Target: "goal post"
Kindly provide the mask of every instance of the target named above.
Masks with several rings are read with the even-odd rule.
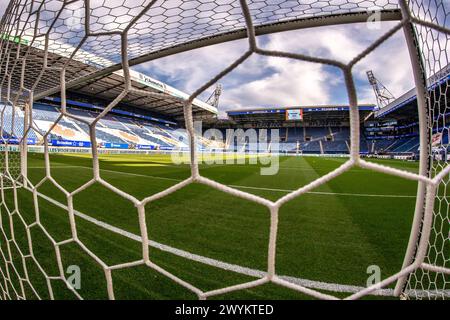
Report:
[[[430,151],[429,147],[430,137],[429,133],[430,121],[430,107],[427,102],[427,76],[426,78],[423,62],[423,56],[417,40],[416,30],[413,24],[408,24],[403,27],[406,42],[410,56],[416,89],[419,119],[420,143],[420,156],[419,174],[426,176],[430,176]],[[416,200],[415,211],[409,240],[402,268],[404,268],[413,263],[420,237],[420,230],[423,225],[424,212],[425,208],[426,184],[419,180]],[[395,295],[399,296],[404,292],[408,275],[398,279],[395,290]],[[411,14],[405,10],[402,14]]]
[[[423,0],[313,0],[299,5],[297,1],[275,0],[276,10],[267,8],[270,0],[212,0],[203,6],[195,1],[116,0],[99,2],[94,0],[50,1],[11,0],[0,22],[0,100],[2,144],[0,149],[1,181],[0,239],[5,245],[0,247],[0,298],[5,299],[27,299],[27,286],[39,298],[34,287],[34,280],[27,271],[26,261],[36,261],[33,250],[28,253],[19,252],[20,260],[13,256],[14,247],[18,247],[14,234],[13,215],[25,226],[27,239],[31,248],[34,240],[30,228],[41,228],[56,253],[58,276],[51,276],[39,265],[39,269],[47,284],[50,298],[54,298],[51,280],[62,281],[77,298],[82,298],[69,282],[63,271],[60,251],[65,245],[74,244],[100,268],[99,277],[105,278],[107,297],[113,300],[116,296],[112,274],[118,270],[139,267],[149,268],[204,299],[230,292],[248,289],[271,283],[320,299],[337,299],[337,292],[325,293],[308,285],[290,282],[277,274],[276,262],[279,210],[284,204],[356,167],[371,170],[418,182],[414,219],[401,270],[380,282],[349,294],[347,299],[358,299],[395,285],[395,295],[407,298],[449,299],[450,285],[449,201],[446,188],[450,180],[450,167],[446,156],[433,157],[432,135],[448,129],[445,121],[448,105],[445,88],[449,90],[450,59],[450,17],[444,1],[431,9],[439,1]],[[201,175],[197,161],[197,149],[194,126],[193,101],[203,92],[240,65],[253,54],[321,64],[337,68],[343,76],[350,107],[350,158],[336,169],[274,201],[211,180]],[[183,106],[185,126],[189,134],[190,158],[190,177],[156,194],[139,199],[102,179],[95,125],[130,94],[139,93],[149,97],[161,98],[162,94],[133,87],[130,71],[132,66],[181,52],[238,39],[248,39],[246,51],[236,60],[193,92],[188,98],[176,97]],[[267,246],[267,269],[255,280],[210,291],[202,290],[153,262],[148,237],[145,206],[193,183],[198,183],[267,208],[270,213],[270,227]],[[360,123],[353,67],[398,31],[403,31],[412,67],[419,120],[420,142],[419,172],[415,173],[366,161],[360,157]],[[90,250],[79,237],[73,204],[74,196],[98,182],[119,197],[134,205],[140,234],[136,236],[142,248],[139,260],[113,265],[106,263]],[[395,21],[395,26],[349,62],[296,53],[268,50],[259,46],[255,37],[283,31],[365,22],[375,13],[381,21]],[[64,119],[83,122],[88,129],[93,178],[74,191],[67,190],[52,177],[49,155],[49,138],[54,127]],[[45,183],[51,184],[66,196],[66,204],[46,195],[45,199],[65,212],[70,221],[70,233],[65,241],[57,242],[38,219],[30,223],[25,221],[18,207],[17,189],[22,188],[33,200],[33,209],[39,218],[38,187]],[[95,119],[89,123],[67,109],[66,91],[80,87],[121,70],[124,82],[117,86],[118,93]],[[33,102],[54,94],[60,94],[59,116],[46,131],[36,127],[33,118]],[[29,138],[44,148],[45,176],[37,185],[28,180]],[[4,191],[13,188],[13,201],[5,201]],[[192,33],[181,32],[183,25],[190,26]],[[88,212],[82,216],[89,221],[94,221]],[[110,227],[103,223],[96,223],[103,228]],[[448,141],[440,145],[448,148]]]
[[[420,132],[420,174],[432,178],[437,174],[448,164],[447,153],[444,158],[437,161],[432,156],[432,135],[447,130],[439,123],[445,115],[446,101],[441,99],[446,89],[442,90],[440,85],[434,85],[436,81],[443,81],[443,87],[447,89],[450,84],[448,79],[440,79],[440,75],[450,68],[449,36],[440,33],[426,24],[418,25],[412,24],[405,29],[405,37],[411,57],[416,86],[419,118],[426,119],[419,122]],[[419,268],[398,280],[395,290],[396,295],[400,295],[404,298],[426,299],[441,298],[450,298],[449,275],[448,270],[450,246],[448,240],[450,236],[450,217],[448,213],[448,209],[439,205],[439,201],[446,201],[447,195],[437,193],[433,213],[433,220],[423,262],[430,265],[438,265],[443,268],[434,270]],[[424,228],[426,204],[425,205],[426,187],[424,183],[419,182],[415,212],[410,237],[402,268],[405,268],[421,256],[419,245],[422,236],[427,232]],[[409,12],[404,12],[403,15],[410,15],[415,19],[422,19],[444,24],[444,5],[433,14],[426,10],[427,1],[410,0],[409,5]],[[446,185],[445,179],[439,182],[437,190]],[[434,40],[430,35],[437,36]],[[437,47],[442,47],[442,53]],[[433,58],[436,53],[439,58]]]

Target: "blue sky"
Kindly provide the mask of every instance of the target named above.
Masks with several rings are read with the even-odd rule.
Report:
[[[341,104],[348,103],[347,96],[341,72],[334,67],[282,58],[253,55],[246,61],[219,82],[224,86],[219,108],[222,116],[226,110],[239,108],[280,107],[296,105]],[[391,22],[372,24],[363,23],[315,28],[279,33],[258,37],[259,46],[267,49],[301,53],[348,62],[362,51],[376,39],[395,24]],[[245,39],[198,49],[160,59],[134,67],[134,69],[171,85],[189,94],[193,92],[247,50],[247,41]],[[370,69],[392,92],[395,96],[399,96],[413,86],[411,69],[403,35],[401,30],[354,67],[354,75],[357,87],[359,103],[375,103],[375,97],[366,79],[366,71]],[[210,95],[214,88],[210,88],[200,96],[204,99]],[[0,0],[0,15],[5,8],[6,0]]]

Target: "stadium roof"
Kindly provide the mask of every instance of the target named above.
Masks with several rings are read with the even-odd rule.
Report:
[[[340,121],[348,119],[349,115],[349,105],[316,105],[314,106],[293,106],[278,108],[265,108],[243,109],[239,109],[227,111],[228,117],[236,121],[252,122],[265,121],[286,121],[286,110],[303,110],[302,116],[303,120],[308,121],[315,119],[321,119],[338,120]],[[375,105],[369,104],[365,104],[363,105],[359,105],[359,110],[365,115],[373,112]]]
[[[187,98],[188,94],[180,91],[164,83],[150,77],[142,73],[130,70],[130,74],[134,88],[152,92],[164,93],[165,97],[161,98],[157,98],[138,93],[129,93],[121,102],[121,103],[136,107],[143,109],[147,109],[165,115],[171,116],[176,118],[183,117],[183,105],[176,97]],[[70,89],[71,91],[89,96],[90,95],[104,100],[111,101],[119,95],[123,89],[124,83],[123,71],[119,70],[107,76],[87,83],[83,83],[75,86]],[[193,110],[194,114],[218,114],[217,108],[216,108],[196,98],[193,102]]]
[[[245,108],[226,111],[229,116],[240,115],[265,114],[276,113],[285,113],[286,110],[290,110],[301,109],[305,112],[330,112],[349,111],[349,105],[317,105],[313,106],[291,106],[287,107],[267,108],[255,108],[251,109]],[[376,105],[370,104],[362,104],[358,106],[360,111],[373,111]]]
[[[130,70],[133,87],[145,91],[165,94],[161,97],[154,97],[139,93],[132,92],[122,99],[121,103],[138,108],[150,110],[157,113],[179,119],[183,117],[183,105],[177,98],[187,98],[188,94],[137,71]],[[103,75],[78,84],[71,87],[68,91],[109,101],[113,100],[124,90],[124,78],[122,69],[112,73]],[[97,71],[95,64],[107,65],[112,63],[103,58],[79,49],[77,54],[68,64],[66,72],[67,79],[88,74]],[[43,66],[44,52],[42,44],[38,42],[28,48],[30,49],[25,67],[25,72],[34,76],[25,77],[25,87],[31,87],[34,81],[38,78]],[[35,92],[35,97],[46,98],[43,94],[49,89],[60,85],[59,70],[46,70],[38,83]],[[48,57],[49,63],[53,68],[62,67],[68,60],[64,53],[68,51],[68,45],[61,44],[55,41],[50,41]],[[217,114],[218,112],[216,108],[198,99],[193,100],[193,112],[195,116]],[[10,47],[10,55],[16,55],[18,51],[24,54],[25,50],[18,50],[22,46],[29,46],[30,42],[24,39],[8,38]],[[20,71],[11,78],[13,88],[19,88]],[[0,64],[0,74],[6,73],[5,64]]]
[[[405,93],[385,107],[376,111],[374,116],[378,118],[386,116],[400,109],[402,113],[406,113],[409,115],[417,113],[417,100],[416,89],[414,88]],[[432,90],[438,86],[450,80],[450,63],[443,68],[435,74],[430,77],[427,81],[429,85],[428,90]]]

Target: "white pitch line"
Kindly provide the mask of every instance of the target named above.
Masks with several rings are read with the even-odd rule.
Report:
[[[344,196],[367,197],[395,198],[416,198],[416,195],[404,195],[382,194],[373,194],[351,193],[325,192],[317,191],[310,191],[306,194],[321,195],[331,195]],[[132,176],[136,176],[154,179],[171,181],[178,182],[184,181],[183,179],[179,179],[140,174],[121,171],[104,169],[100,169],[101,171]],[[249,189],[263,191],[268,191],[289,193],[297,190],[294,189],[289,189],[269,188],[252,186],[234,185],[227,185],[230,187],[241,189]],[[89,170],[93,168],[82,166],[56,166],[55,169],[74,168],[81,168]],[[31,168],[45,168],[43,167],[28,167]]]
[[[101,171],[109,172],[113,173],[126,175],[143,177],[156,179],[163,180],[167,180],[171,181],[180,182],[183,180],[181,179],[163,177],[147,175],[133,173],[120,171],[114,170],[102,169],[98,169]],[[52,169],[77,168],[85,169],[88,170],[92,170],[92,168],[91,167],[81,166],[77,166],[74,165],[70,166],[60,166],[52,167]],[[36,167],[27,167],[30,168],[35,169],[42,168],[46,168],[44,167],[40,167],[34,166]]]
[[[250,268],[228,263],[218,260],[195,254],[150,240],[149,239],[148,246],[173,254],[177,256],[225,270],[249,276],[260,278],[264,277],[267,273],[264,271]],[[323,282],[293,277],[291,276],[278,276],[283,279],[309,288],[344,293],[355,293],[364,289],[364,287]],[[105,229],[133,240],[142,243],[142,238],[138,235],[132,233],[98,220],[94,218],[75,210],[74,211],[75,215],[87,221]],[[39,192],[37,194],[44,199],[61,208],[67,211],[67,206]],[[391,296],[395,295],[393,289],[380,289],[370,295]]]
[[[348,196],[365,197],[377,197],[400,198],[414,198],[417,196],[407,195],[400,195],[378,194],[371,194],[349,193],[341,193],[329,192],[309,191],[311,192],[306,192],[307,194],[328,195]],[[243,189],[247,189],[264,190],[269,191],[284,192],[288,193],[296,190],[284,189],[269,188],[259,187],[246,186],[234,185],[228,185],[231,187],[239,188]]]

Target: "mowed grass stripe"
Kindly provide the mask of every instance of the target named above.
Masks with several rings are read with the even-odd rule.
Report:
[[[364,197],[340,196],[335,193],[368,193],[412,196],[415,192],[415,185],[411,182],[365,170],[349,172],[319,188],[316,192],[327,192],[326,197],[315,194],[305,194],[284,206],[280,212],[280,234],[277,262],[277,272],[295,277],[361,286],[365,284],[367,266],[371,264],[381,264],[384,277],[398,270],[408,236],[414,201],[414,197]],[[193,253],[264,271],[266,264],[269,212],[264,208],[203,186],[193,185],[146,207],[150,239]],[[226,184],[255,187],[260,189],[246,189],[273,200],[285,191],[263,190],[268,189],[292,190],[339,166],[340,162],[319,158],[305,164],[306,158],[283,157],[280,166],[297,167],[301,170],[286,170],[273,177],[260,177],[258,165],[210,167],[203,171],[204,175]],[[170,159],[162,157],[128,157],[102,156],[101,169],[110,170],[102,173],[104,179],[129,193],[142,198],[170,186],[189,175],[189,166],[171,167],[164,166]],[[87,213],[94,218],[135,234],[139,234],[136,210],[131,204],[101,187],[95,186],[75,197],[75,209]],[[108,232],[98,231],[85,233],[84,240],[99,251],[104,258],[121,257],[122,245],[116,246],[116,239]],[[92,172],[83,168],[73,168],[62,170],[58,168],[51,173],[60,184],[72,190],[92,178]],[[51,155],[52,163],[60,165],[90,167],[92,163],[89,158]],[[65,204],[65,198],[60,191],[46,183],[39,191]],[[29,169],[34,183],[43,177],[44,169]],[[43,160],[38,154],[29,161],[31,167],[43,167]],[[192,269],[188,276],[200,283],[201,276]],[[66,231],[60,226],[54,226],[53,233]],[[165,258],[169,268],[174,260]],[[170,179],[150,179],[148,175]],[[128,176],[117,171],[135,174]],[[87,231],[91,228],[83,226],[82,231]],[[98,240],[95,232],[104,239]],[[216,273],[209,271],[205,277]],[[140,166],[129,166],[130,162]],[[198,271],[204,268],[196,266]],[[375,245],[378,240],[381,246]],[[394,229],[395,237],[391,237]]]
[[[314,271],[315,275],[313,279],[323,279],[328,282],[332,278],[343,280],[351,274],[355,274],[354,280],[360,285],[364,285],[363,270],[368,261],[380,261],[379,257],[372,244],[365,239],[364,229],[352,218],[351,213],[342,198],[335,195],[331,195],[318,201],[306,202],[301,197],[296,199],[281,209],[279,223],[278,260],[280,264],[279,271],[300,277],[310,273],[309,269]],[[306,157],[303,165],[314,169],[314,165],[318,163],[317,159]],[[330,185],[323,185],[327,193],[334,194]],[[292,255],[299,255],[301,259],[291,259]],[[311,178],[315,179],[321,175],[316,171],[316,176]],[[310,256],[311,251],[318,253]],[[334,165],[330,165],[330,170],[334,169]],[[294,234],[297,240],[291,239]]]
[[[175,225],[178,223],[177,219],[173,220],[170,219],[171,216],[179,216],[172,213],[175,211],[182,211],[185,209],[176,205],[174,206],[179,208],[177,209],[173,209],[174,205],[174,202],[186,202],[185,195],[188,199],[190,198],[189,204],[191,207],[191,203],[196,203],[195,198],[198,198],[199,195],[197,191],[193,192],[182,192],[181,195],[175,195],[171,198],[177,201],[169,201],[166,206],[166,208],[157,208],[157,211],[165,212],[166,217],[165,221],[169,222]],[[315,166],[319,166],[321,168],[328,167],[330,171],[335,168],[338,164],[328,162],[326,159],[312,158],[297,158],[287,157],[288,160],[295,163],[296,160],[300,160],[299,165],[304,168],[311,169],[311,166],[305,166],[305,163],[301,163],[307,159],[311,160]],[[329,205],[324,205],[320,203],[314,203],[316,202],[309,199],[305,199],[305,197],[300,197],[299,201],[313,204],[314,208],[309,208],[310,212],[315,212],[318,208],[329,207]],[[233,228],[227,228],[228,223],[224,223],[226,224],[221,226],[220,225],[216,226],[217,230],[220,230],[222,233],[233,232]],[[112,219],[111,215],[103,218],[109,221],[115,223],[119,223],[123,224],[121,216],[118,214],[116,219]],[[315,176],[301,177],[303,180],[307,179],[311,181],[315,179],[317,176],[316,174]],[[228,207],[233,207],[232,204],[236,199],[230,199],[234,201],[231,201],[223,206]],[[219,200],[217,192],[213,192],[211,196],[212,199],[218,198],[216,199]],[[168,238],[174,238],[169,233],[163,234],[163,239]],[[251,167],[247,170],[254,172],[258,172],[258,168]],[[126,208],[122,206],[124,211],[134,212],[132,208]],[[208,207],[210,198],[208,198],[204,203],[204,207]],[[172,244],[176,246],[181,243],[183,245],[182,241],[178,240]],[[197,245],[189,249],[195,250],[201,245],[198,242]],[[246,205],[246,208],[251,208],[250,212],[253,212],[254,206]],[[254,181],[259,181],[261,177],[257,176],[253,176],[253,179],[257,179]],[[210,192],[207,187],[200,189],[205,191]],[[237,169],[231,166],[228,170],[236,170]],[[94,204],[88,206],[95,208],[96,204],[97,203],[92,203]],[[90,209],[90,212],[94,212],[96,215],[96,210]],[[245,218],[249,222],[254,218]],[[240,171],[238,176],[242,178],[242,174]],[[226,175],[232,175],[227,170]],[[332,201],[328,201],[331,205],[335,203]],[[293,212],[298,212],[299,210],[292,209]],[[186,229],[181,227],[180,232],[184,232],[182,230]],[[213,210],[224,211],[218,208]],[[136,183],[140,181],[137,180],[132,180]],[[245,219],[241,216],[240,215],[239,219]],[[117,204],[120,202],[116,200],[115,203]],[[117,182],[121,182],[118,177]],[[86,204],[90,201],[85,200]],[[128,186],[128,190],[129,190],[131,186]],[[137,225],[133,227],[137,229]],[[199,210],[204,211],[203,208]],[[116,159],[113,156],[112,159]],[[307,171],[311,173],[311,170]],[[199,204],[198,207],[202,207]],[[336,208],[330,208],[333,210]],[[100,216],[104,214],[100,213]],[[299,177],[294,177],[295,179]],[[114,196],[109,196],[110,198]],[[299,213],[294,213],[297,215]],[[261,232],[264,234],[266,232]],[[222,201],[218,201],[219,203]],[[127,227],[125,224],[125,228]],[[99,192],[102,193],[102,191]],[[207,252],[204,253],[207,254]]]
[[[328,195],[347,196],[366,197],[399,198],[415,198],[417,195],[385,194],[376,194],[354,193],[330,192],[310,191],[306,194]],[[114,170],[104,169],[100,169],[100,171],[137,177],[142,177],[151,179],[164,180],[179,182],[184,181],[181,179],[172,178],[140,174],[127,172],[125,171]],[[276,192],[289,193],[297,190],[295,189],[289,189],[269,188],[252,186],[244,185],[230,184],[228,186],[240,189],[246,189],[266,191],[272,191]],[[59,165],[51,168],[54,169],[81,169],[92,170],[92,167],[74,166],[67,166]],[[310,172],[317,172],[312,168],[310,169],[299,170],[301,171]],[[29,169],[42,169],[46,167],[29,167]],[[316,179],[319,176],[315,175]]]

